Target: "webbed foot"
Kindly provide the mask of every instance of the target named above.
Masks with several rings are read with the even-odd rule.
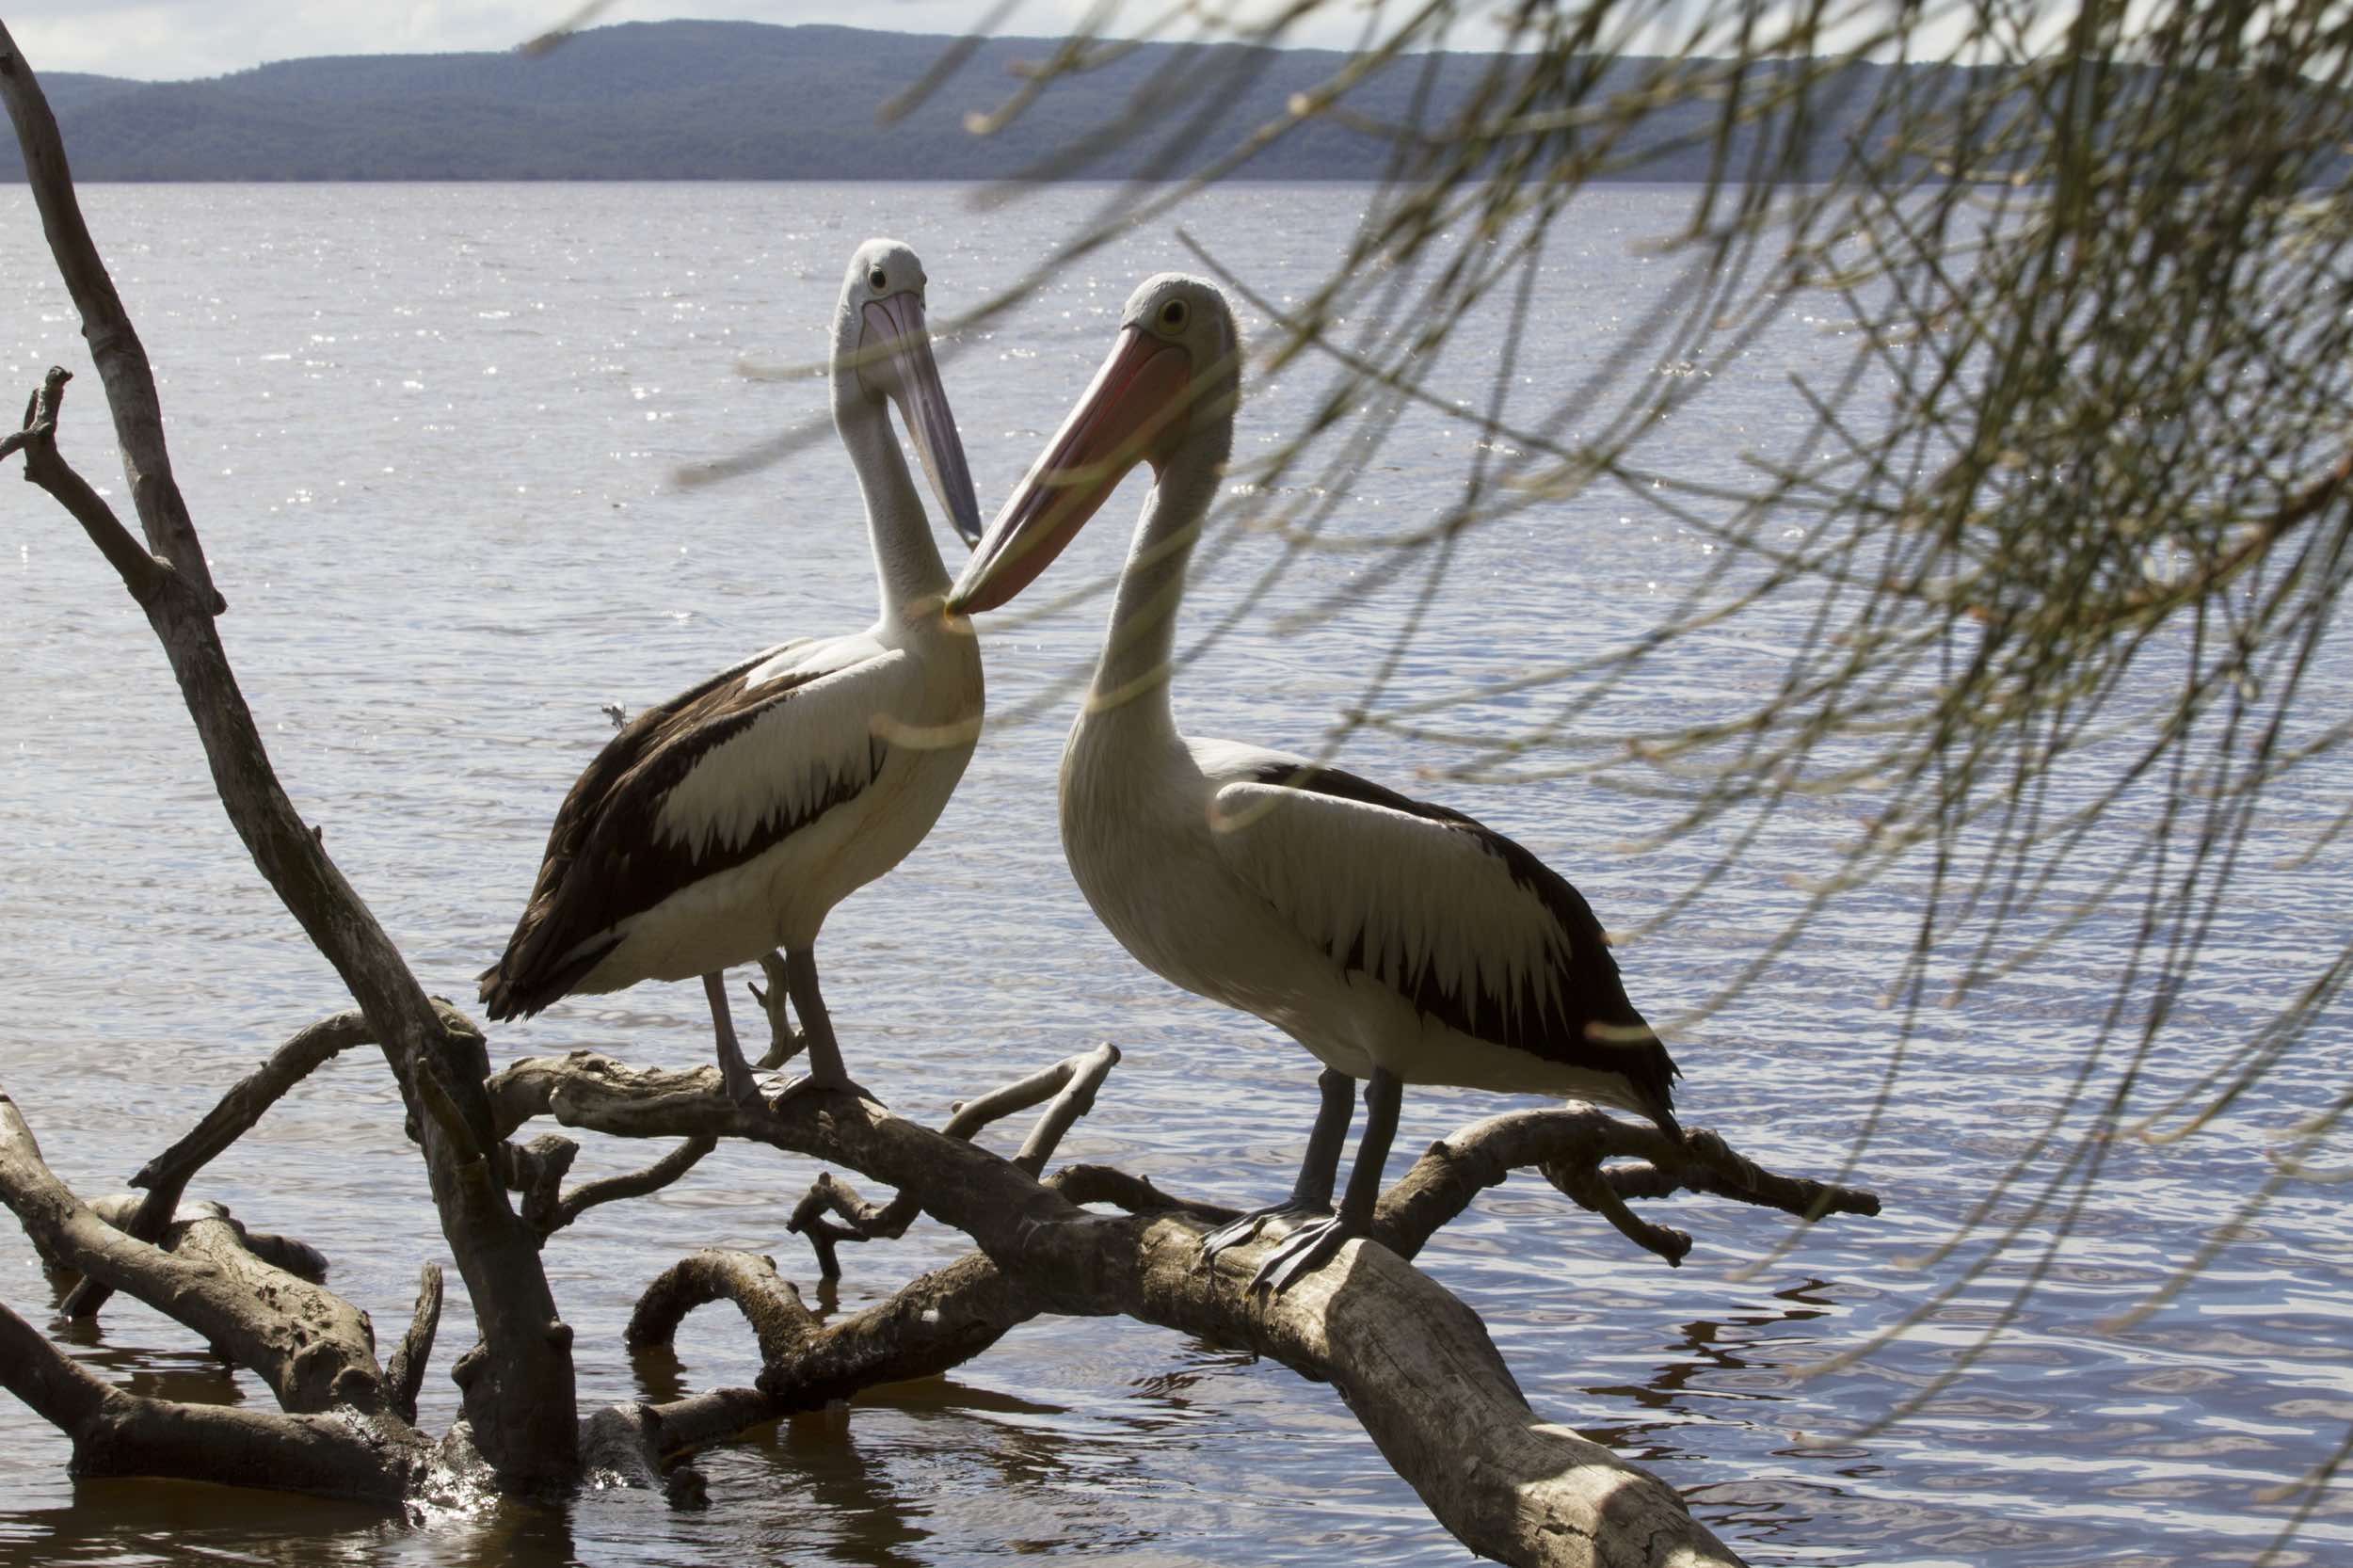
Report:
[[[1328,1262],[1345,1243],[1359,1237],[1363,1232],[1337,1215],[1309,1224],[1285,1238],[1262,1261],[1248,1288],[1262,1288],[1278,1295],[1303,1276]]]
[[[771,1109],[781,1110],[792,1100],[816,1095],[843,1095],[888,1109],[885,1102],[846,1075],[829,1076],[808,1073],[792,1078],[769,1102]]]
[[[736,1105],[745,1109],[754,1109],[765,1103],[758,1079],[739,1052],[721,1051],[718,1062],[722,1076],[722,1089],[727,1097]]]
[[[1209,1270],[1220,1253],[1253,1240],[1268,1222],[1278,1219],[1303,1224],[1329,1216],[1332,1212],[1328,1205],[1309,1205],[1293,1201],[1252,1209],[1201,1239],[1197,1269]]]

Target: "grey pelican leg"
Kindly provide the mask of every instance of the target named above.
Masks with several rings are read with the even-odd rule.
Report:
[[[785,980],[785,955],[780,948],[759,960],[764,975],[770,980],[770,988],[764,993],[757,983],[747,983],[747,989],[770,1023],[772,1044],[755,1066],[764,1073],[780,1067],[807,1047],[803,1032],[792,1025],[788,1009],[789,988]]]
[[[1376,1068],[1366,1089],[1367,1123],[1338,1214],[1290,1234],[1265,1257],[1250,1288],[1264,1287],[1277,1295],[1303,1274],[1323,1265],[1347,1240],[1369,1234],[1401,1104],[1401,1080],[1385,1069]]]
[[[1353,1080],[1336,1069],[1326,1067],[1318,1080],[1322,1100],[1291,1194],[1286,1203],[1253,1209],[1202,1239],[1198,1267],[1209,1268],[1218,1253],[1251,1240],[1268,1220],[1281,1218],[1298,1222],[1329,1215],[1339,1157],[1353,1110]]]
[[[812,951],[804,949],[786,951],[785,974],[789,999],[801,1022],[801,1032],[807,1043],[809,1071],[786,1087],[775,1103],[779,1105],[800,1094],[826,1091],[843,1092],[866,1099],[875,1098],[847,1075],[826,1007],[820,993]]]
[[[756,1080],[739,1047],[727,999],[723,972],[713,971],[704,975],[703,982],[712,1015],[724,1091],[735,1104],[749,1107],[760,1103],[761,1097]]]

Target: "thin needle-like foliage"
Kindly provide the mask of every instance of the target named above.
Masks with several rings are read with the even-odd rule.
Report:
[[[2274,1011],[2186,1089],[2153,1073],[2282,779],[2302,784],[2341,754],[2353,724],[2316,708],[2307,681],[2345,591],[2353,520],[2353,440],[2345,371],[2353,338],[2352,13],[2325,5],[1673,3],[1373,4],[1347,63],[1265,124],[1205,137],[1302,23],[1339,8],[1299,0],[1246,11],[1186,5],[1152,13],[1145,36],[1184,40],[1115,121],[1033,173],[1069,176],[1121,147],[1152,146],[1151,179],[1116,186],[1089,224],[1050,243],[1030,282],[1185,201],[1307,124],[1337,121],[1385,140],[1388,165],[1348,247],[1319,285],[1280,303],[1209,235],[1183,234],[1198,263],[1264,318],[1259,370],[1327,376],[1310,417],[1246,466],[1213,530],[1248,526],[1280,547],[1178,659],[1192,662],[1319,554],[1350,558],[1294,616],[1327,616],[1380,594],[1386,639],[1324,741],[1328,756],[1368,729],[1412,739],[1447,776],[1487,781],[1575,777],[1666,802],[1656,842],[1706,834],[1721,854],[1651,916],[1656,925],[1703,900],[1792,804],[1830,793],[1869,805],[1786,922],[1679,1026],[1719,1012],[1782,959],[1815,917],[1880,879],[1904,877],[1913,934],[1887,992],[1896,1037],[1849,1170],[1886,1133],[1925,1016],[2027,973],[2094,920],[2128,931],[2101,1018],[2003,1174],[1928,1258],[1940,1283],[1910,1316],[1831,1365],[1865,1353],[1998,1275],[2003,1297],[1972,1347],[1876,1424],[1917,1411],[1984,1353],[2065,1250],[2120,1140],[2188,1138],[2264,1083],[2304,1085],[2313,1101],[2271,1179],[2236,1195],[2151,1304],[2170,1301],[2286,1183],[2315,1177],[2353,1082],[2313,1026],[2343,1000],[2353,941],[2309,972],[2279,975]],[[1439,693],[1398,682],[1465,535],[1598,492],[1718,547],[1643,637]],[[1688,221],[1657,258],[1677,271],[1645,316],[1561,384],[1533,384],[1513,355],[1467,375],[1445,349],[1473,312],[1509,312],[1519,343],[1542,259],[1589,185],[1704,154]],[[1850,350],[1833,375],[1790,374],[1798,438],[1744,457],[1745,481],[1674,472],[1653,456],[1658,428],[1705,402],[1710,381],[1799,304],[1841,318]],[[1640,676],[1789,602],[1805,605],[1803,629],[1769,690],[1700,724],[1595,735],[1589,717]],[[1349,524],[1353,481],[1405,416],[1439,411],[1476,434],[1449,506],[1377,533]],[[987,134],[1118,53],[1106,11],[971,124]],[[2305,865],[2353,828],[2352,803],[2310,835]],[[1372,83],[1406,84],[1403,114],[1369,109]],[[2307,1510],[2344,1448],[2299,1485]]]

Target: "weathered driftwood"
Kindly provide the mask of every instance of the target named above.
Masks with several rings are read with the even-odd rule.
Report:
[[[652,1487],[666,1459],[789,1412],[958,1365],[1030,1317],[1114,1313],[1255,1350],[1334,1386],[1442,1522],[1476,1551],[1519,1564],[1736,1563],[1662,1483],[1530,1411],[1475,1314],[1408,1262],[1432,1233],[1512,1169],[1531,1168],[1672,1262],[1689,1240],[1634,1216],[1625,1200],[1689,1187],[1811,1215],[1875,1210],[1868,1194],[1769,1176],[1704,1133],[1682,1145],[1590,1112],[1536,1112],[1492,1119],[1437,1144],[1381,1203],[1373,1234],[1277,1297],[1246,1287],[1271,1232],[1200,1267],[1199,1236],[1228,1214],[1099,1165],[1044,1175],[1059,1140],[1086,1110],[1118,1053],[1107,1045],[970,1102],[939,1132],[844,1096],[802,1096],[781,1109],[740,1107],[719,1093],[716,1071],[644,1071],[592,1053],[524,1062],[491,1076],[481,1032],[422,987],[280,787],[213,624],[225,608],[169,469],[152,374],[81,218],[54,120],[33,75],[0,25],[0,83],[49,240],[104,381],[144,546],[57,449],[67,372],[53,369],[1,448],[77,520],[147,616],[182,689],[220,800],[256,864],[359,1007],[295,1036],[136,1178],[147,1196],[83,1204],[50,1172],[15,1106],[0,1095],[0,1194],[44,1255],[88,1281],[71,1304],[85,1314],[120,1288],[172,1316],[264,1379],[282,1408],[272,1413],[142,1398],[110,1386],[0,1305],[0,1382],[69,1436],[83,1473],[185,1477],[396,1503],[486,1487],[527,1491],[576,1486],[601,1475]],[[755,1328],[764,1365],[757,1385],[578,1415],[568,1327],[556,1316],[539,1249],[589,1207],[643,1195],[679,1178],[728,1136],[816,1157],[897,1190],[888,1204],[869,1205],[841,1178],[821,1178],[800,1216],[830,1270],[833,1241],[897,1235],[920,1212],[965,1232],[978,1249],[850,1318],[821,1322],[765,1257],[702,1252],[665,1272],[641,1302],[632,1338],[660,1343],[696,1304],[729,1300]],[[442,1311],[440,1268],[426,1265],[408,1334],[381,1370],[366,1317],[324,1287],[324,1261],[296,1242],[248,1232],[217,1207],[183,1202],[189,1180],[322,1061],[370,1041],[393,1073],[481,1337],[452,1365],[467,1416],[438,1443],[414,1430],[415,1402]],[[646,1168],[563,1191],[578,1145],[559,1133],[513,1140],[541,1115],[567,1127],[680,1142]],[[968,1142],[991,1119],[1046,1105],[1013,1160]],[[799,1045],[771,971],[772,1066]],[[696,1478],[680,1466],[665,1488],[674,1502],[696,1500]]]
[[[477,1050],[453,1037],[387,936],[281,789],[213,623],[223,605],[170,466],[153,376],[139,339],[83,221],[61,139],[43,92],[4,24],[0,26],[0,85],[55,262],[81,317],[83,334],[104,382],[131,495],[152,554],[137,551],[103,500],[88,492],[67,501],[146,614],[184,696],[224,808],[262,873],[341,979],[376,1033],[417,1128],[444,1235],[466,1280],[486,1351],[466,1402],[477,1444],[495,1468],[520,1484],[568,1485],[576,1471],[577,1423],[571,1357],[538,1256],[539,1237],[517,1215],[496,1176]],[[55,414],[47,435],[23,448],[29,466],[47,448],[37,480],[65,500],[70,471],[55,453]]]
[[[966,1142],[995,1122],[1051,1099],[1013,1160],[1016,1166],[1037,1176],[1069,1128],[1090,1109],[1102,1080],[1120,1057],[1115,1047],[1107,1042],[1088,1052],[1076,1055],[970,1101],[955,1103],[942,1135]],[[793,1210],[788,1229],[809,1238],[824,1279],[840,1277],[837,1243],[893,1239],[902,1236],[921,1209],[914,1193],[903,1190],[883,1206],[868,1202],[844,1179],[822,1172]],[[840,1225],[825,1218],[828,1213],[840,1217]]]
[[[259,1374],[288,1411],[317,1412],[340,1405],[369,1413],[383,1407],[381,1375],[375,1362],[372,1332],[364,1315],[323,1288],[263,1260],[246,1249],[235,1229],[217,1212],[193,1214],[174,1226],[184,1234],[172,1251],[133,1239],[94,1214],[52,1173],[13,1101],[0,1094],[0,1196],[43,1256],[52,1262],[136,1295],[201,1335],[226,1356]]]
[[[564,1125],[625,1137],[737,1136],[840,1162],[912,1192],[924,1211],[973,1238],[982,1256],[919,1280],[882,1305],[816,1332],[760,1380],[765,1406],[731,1394],[723,1410],[701,1405],[656,1416],[706,1440],[721,1418],[762,1418],[869,1384],[952,1367],[1030,1315],[1119,1315],[1256,1350],[1337,1387],[1387,1457],[1448,1527],[1475,1550],[1513,1562],[1735,1561],[1663,1484],[1529,1410],[1475,1315],[1386,1244],[1354,1242],[1313,1280],[1273,1298],[1246,1288],[1266,1238],[1221,1256],[1214,1272],[1197,1268],[1205,1214],[1170,1208],[1123,1215],[1095,1214],[1014,1164],[861,1101],[798,1099],[779,1110],[737,1107],[718,1093],[715,1069],[638,1069],[592,1052],[519,1062],[495,1077],[490,1096],[503,1131],[544,1112]],[[1515,1165],[1596,1170],[1611,1155],[1643,1155],[1683,1181],[1737,1181],[1753,1168],[1705,1135],[1684,1151],[1657,1133],[1572,1109],[1500,1116],[1434,1146],[1381,1206],[1376,1227],[1409,1252]],[[1797,1184],[1770,1192],[1750,1180],[1741,1195],[1763,1203],[1870,1211],[1868,1194]]]
[[[105,1217],[137,1240],[152,1241],[161,1237],[190,1180],[209,1162],[256,1124],[264,1112],[313,1070],[344,1050],[375,1041],[362,1015],[347,1010],[303,1028],[257,1069],[232,1086],[195,1128],[140,1169],[130,1180],[147,1194],[135,1212],[120,1219],[110,1214]],[[70,1318],[94,1317],[112,1291],[97,1281],[86,1279],[70,1293],[60,1310]]]
[[[172,1477],[355,1498],[396,1506],[434,1492],[436,1474],[447,1474],[453,1446],[432,1444],[402,1422],[344,1411],[327,1415],[269,1413],[143,1397],[116,1387],[86,1370],[4,1304],[0,1304],[0,1383],[70,1438],[76,1474]]]

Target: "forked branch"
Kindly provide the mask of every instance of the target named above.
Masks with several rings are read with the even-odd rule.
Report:
[[[955,1103],[942,1135],[968,1143],[990,1124],[1050,1100],[1012,1163],[1037,1177],[1068,1129],[1092,1108],[1096,1092],[1120,1054],[1108,1041],[1090,1051],[1068,1058],[970,1101]],[[825,1172],[820,1175],[793,1210],[789,1230],[808,1237],[824,1278],[840,1278],[838,1242],[897,1239],[921,1211],[919,1197],[904,1189],[879,1207],[864,1199],[847,1181]]]
[[[55,263],[72,298],[105,392],[129,488],[151,551],[171,565],[165,590],[142,592],[138,574],[149,571],[121,548],[120,524],[76,512],[140,602],[176,677],[224,809],[263,875],[365,1014],[402,1092],[423,1151],[443,1232],[465,1279],[486,1349],[467,1387],[467,1410],[483,1452],[502,1474],[523,1486],[567,1486],[576,1478],[578,1432],[568,1330],[559,1320],[538,1256],[539,1237],[514,1210],[496,1176],[497,1150],[482,1089],[479,1045],[452,1034],[389,937],[282,790],[213,622],[220,605],[196,529],[172,477],[154,378],[136,332],[84,223],[54,116],[34,73],[0,24],[0,86]],[[54,396],[48,433],[21,444],[29,460],[55,438]]]

